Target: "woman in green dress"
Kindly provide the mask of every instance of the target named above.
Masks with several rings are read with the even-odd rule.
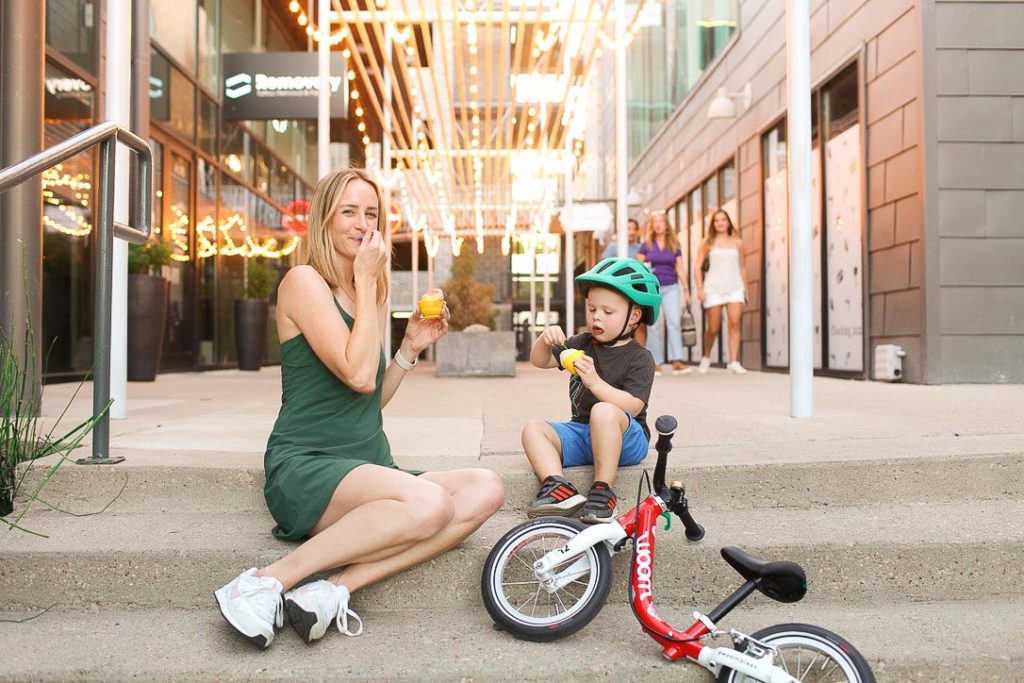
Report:
[[[276,316],[282,356],[282,407],[265,451],[265,499],[277,525],[272,532],[279,538],[304,541],[288,555],[265,567],[250,569],[214,593],[226,621],[257,646],[268,648],[287,611],[292,624],[307,643],[322,637],[333,619],[345,635],[359,635],[362,622],[348,606],[349,594],[445,552],[471,534],[500,507],[505,493],[500,479],[492,470],[476,469],[413,473],[396,468],[382,426],[381,408],[389,402],[420,353],[448,331],[447,308],[439,320],[427,320],[414,312],[393,363],[387,364],[382,350],[388,285],[386,265],[390,242],[385,225],[381,191],[373,179],[361,169],[348,169],[326,175],[314,189],[309,218],[309,263],[290,270],[279,286]],[[331,577],[294,588],[312,574],[341,567]]]

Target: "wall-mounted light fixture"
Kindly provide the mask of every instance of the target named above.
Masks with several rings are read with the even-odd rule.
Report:
[[[748,81],[740,92],[727,93],[724,87],[719,88],[715,97],[710,103],[707,110],[707,117],[710,119],[720,119],[735,118],[737,115],[735,100],[741,101],[743,110],[749,108],[752,98],[752,86]]]

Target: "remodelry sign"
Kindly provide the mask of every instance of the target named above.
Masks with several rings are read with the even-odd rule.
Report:
[[[224,88],[223,93],[223,113],[225,119],[259,120],[264,119],[316,119],[320,82],[316,52],[279,52],[274,53],[236,53],[223,55]],[[339,53],[332,55],[329,82],[331,93],[331,118],[347,118],[348,93],[345,62]]]

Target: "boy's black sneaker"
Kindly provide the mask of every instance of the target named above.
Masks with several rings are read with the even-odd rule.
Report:
[[[615,493],[607,483],[596,481],[590,489],[587,500],[580,516],[580,521],[588,524],[613,521],[617,499]]]
[[[544,479],[537,496],[528,507],[527,513],[530,518],[554,515],[573,516],[587,501],[569,481],[560,476],[551,475]]]

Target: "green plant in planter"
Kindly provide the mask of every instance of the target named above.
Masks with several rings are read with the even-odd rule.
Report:
[[[46,536],[26,528],[20,524],[22,518],[37,499],[44,486],[68,458],[70,454],[93,429],[112,402],[108,402],[99,415],[86,419],[62,435],[55,436],[61,420],[80,389],[80,384],[68,404],[49,431],[44,433],[40,428],[37,413],[41,397],[27,395],[32,393],[28,380],[37,362],[32,351],[26,359],[27,368],[20,367],[17,354],[6,335],[0,332],[0,524],[41,536]],[[15,501],[35,460],[53,454],[59,455],[56,462],[50,465],[19,510],[15,511]],[[26,348],[33,349],[35,345],[27,344]],[[18,469],[24,462],[29,464]]]
[[[247,276],[244,282],[236,284],[236,299],[253,299],[267,301],[273,293],[277,284],[278,274],[277,270],[260,260],[253,258],[248,261]]]
[[[172,260],[171,256],[172,252],[171,247],[165,242],[159,239],[151,239],[143,245],[130,244],[128,256],[128,273],[133,274],[139,274],[160,275],[162,267],[170,264]]]
[[[493,285],[480,283],[475,280],[476,258],[472,250],[466,249],[453,261],[452,276],[442,287],[450,313],[449,325],[452,330],[458,331],[474,324],[481,324],[493,329],[496,312],[493,305],[493,300],[495,289]]]

